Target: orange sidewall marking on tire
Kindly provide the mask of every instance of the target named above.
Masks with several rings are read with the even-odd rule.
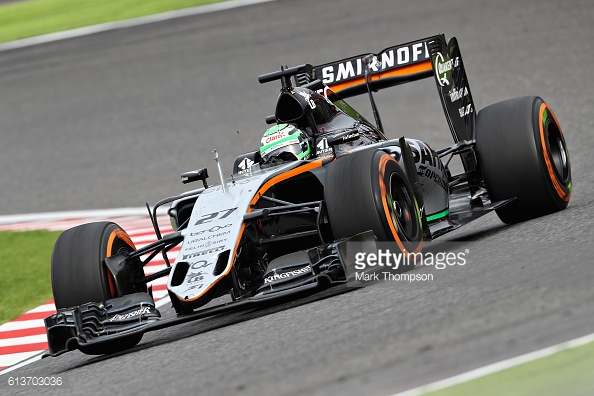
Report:
[[[110,235],[107,248],[106,257],[110,257],[111,256],[111,252],[115,238],[118,237],[125,242],[134,250],[136,250],[134,243],[132,241],[126,232],[125,232],[121,229],[118,228],[113,231]]]
[[[545,104],[547,103],[542,103],[539,112],[539,123],[541,143],[544,158],[549,176],[551,180],[555,190],[560,198],[564,200],[564,201],[568,201],[570,197],[570,193],[565,192],[561,186],[558,181],[551,162],[546,143],[545,136],[543,117],[544,111],[546,110],[550,113],[559,129],[560,133],[562,133],[562,131],[559,123],[551,109]]]
[[[386,154],[380,158],[379,167],[379,179],[380,189],[382,196],[382,202],[386,218],[393,236],[398,246],[403,253],[407,255],[411,254],[404,246],[399,237],[396,229],[393,223],[388,206],[386,198],[387,192],[386,186],[384,182],[385,168],[388,161],[392,161],[396,162],[390,155]],[[421,251],[422,245],[422,239],[419,244],[413,253],[417,253]]]
[[[105,257],[110,257],[112,253],[113,244],[116,237],[128,244],[133,250],[136,250],[135,246],[128,234],[121,229],[117,229],[113,230],[109,237]],[[108,268],[107,273],[108,282],[111,296],[113,297],[117,297],[117,290],[113,276]]]

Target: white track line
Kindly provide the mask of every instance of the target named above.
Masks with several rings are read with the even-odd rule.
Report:
[[[45,351],[40,352],[26,352],[14,354],[10,355],[11,361],[6,361],[9,367],[1,371],[0,370],[0,375],[8,373],[14,370],[27,365],[41,359],[42,356]]]
[[[391,396],[417,396],[429,392],[446,388],[463,383],[501,371],[516,366],[558,353],[565,350],[581,346],[590,343],[594,341],[594,333],[568,341],[549,347],[529,353],[488,365],[448,378],[425,385],[403,392]]]
[[[182,17],[210,13],[240,7],[269,2],[277,0],[230,0],[217,3],[181,9],[127,20],[105,23],[37,36],[4,43],[0,44],[0,51],[4,51],[42,44],[104,32],[118,29],[122,29],[164,21]]]

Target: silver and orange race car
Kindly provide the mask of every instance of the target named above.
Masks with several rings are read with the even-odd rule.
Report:
[[[317,66],[303,64],[259,76],[260,84],[280,80],[281,88],[274,113],[265,120],[273,125],[263,138],[261,149],[237,157],[227,178],[215,153],[217,183],[209,184],[206,167],[182,174],[183,183],[202,182],[202,187],[160,201],[149,210],[157,241],[137,250],[125,231],[113,222],[88,223],[65,231],[55,244],[51,266],[53,295],[58,312],[45,319],[51,357],[77,348],[87,354],[108,354],[138,345],[144,333],[183,322],[294,297],[350,282],[357,275],[351,246],[372,250],[377,240],[391,242],[396,250],[405,255],[420,252],[424,244],[494,210],[504,223],[516,223],[564,209],[568,204],[572,188],[570,162],[561,128],[551,108],[539,97],[520,97],[491,105],[477,112],[475,108],[457,40],[438,35],[385,49],[378,54],[365,54]],[[410,137],[387,139],[372,92],[425,78],[433,78],[454,144],[434,151],[426,142]],[[168,275],[167,289],[177,316],[162,320],[146,283]],[[371,123],[344,101],[354,95],[368,95],[375,120]],[[163,236],[156,220],[157,208],[167,207],[174,231]],[[166,262],[166,269],[146,277],[142,268],[161,253]],[[462,171],[453,175],[449,167],[452,157],[460,160]],[[166,253],[180,244],[180,250],[175,262],[170,262]],[[220,296],[230,296],[229,303],[205,305]]]

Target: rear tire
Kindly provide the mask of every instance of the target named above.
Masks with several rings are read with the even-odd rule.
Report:
[[[372,229],[379,241],[395,241],[402,252],[420,251],[423,235],[418,206],[411,186],[402,167],[388,153],[372,149],[368,149],[339,157],[335,162],[328,167],[325,186],[325,199],[330,220],[335,239],[343,238]]]
[[[112,298],[119,297],[115,282],[112,275],[105,264],[104,258],[119,254],[125,254],[136,250],[134,244],[126,232],[116,224],[111,222],[98,222],[81,225],[70,229],[61,234],[54,247],[51,263],[51,277],[54,300],[57,309],[68,308],[91,302],[99,303]],[[112,353],[133,347],[141,340],[142,334],[120,339],[106,346],[102,346],[96,353],[90,352],[85,353],[98,354]],[[135,291],[146,291],[145,284]],[[140,269],[137,277],[144,277],[144,272]]]
[[[483,109],[477,114],[476,135],[476,146],[479,165],[491,200],[496,201],[517,197],[514,201],[496,210],[499,217],[503,222],[511,224],[527,220],[562,210],[568,205],[572,188],[571,169],[568,152],[560,125],[550,107],[540,97],[531,96],[512,99],[494,104]]]

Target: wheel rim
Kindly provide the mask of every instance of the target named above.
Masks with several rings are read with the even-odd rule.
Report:
[[[107,245],[105,249],[105,258],[121,254],[125,256],[135,250],[135,245],[126,232],[120,228],[114,228],[111,232],[108,238]],[[103,260],[104,269],[110,296],[112,298],[118,297],[118,292],[115,279],[113,275]]]
[[[402,179],[398,174],[395,173],[390,176],[389,187],[387,194],[387,200],[391,218],[399,233],[403,235],[407,240],[412,241],[416,232],[415,217],[416,219],[416,208],[411,195],[405,187],[404,181]]]
[[[569,175],[569,164],[567,159],[568,157],[565,145],[561,133],[559,129],[553,120],[549,119],[546,124],[545,129],[549,147],[549,157],[553,165],[553,169],[557,177],[562,181],[566,182]]]

